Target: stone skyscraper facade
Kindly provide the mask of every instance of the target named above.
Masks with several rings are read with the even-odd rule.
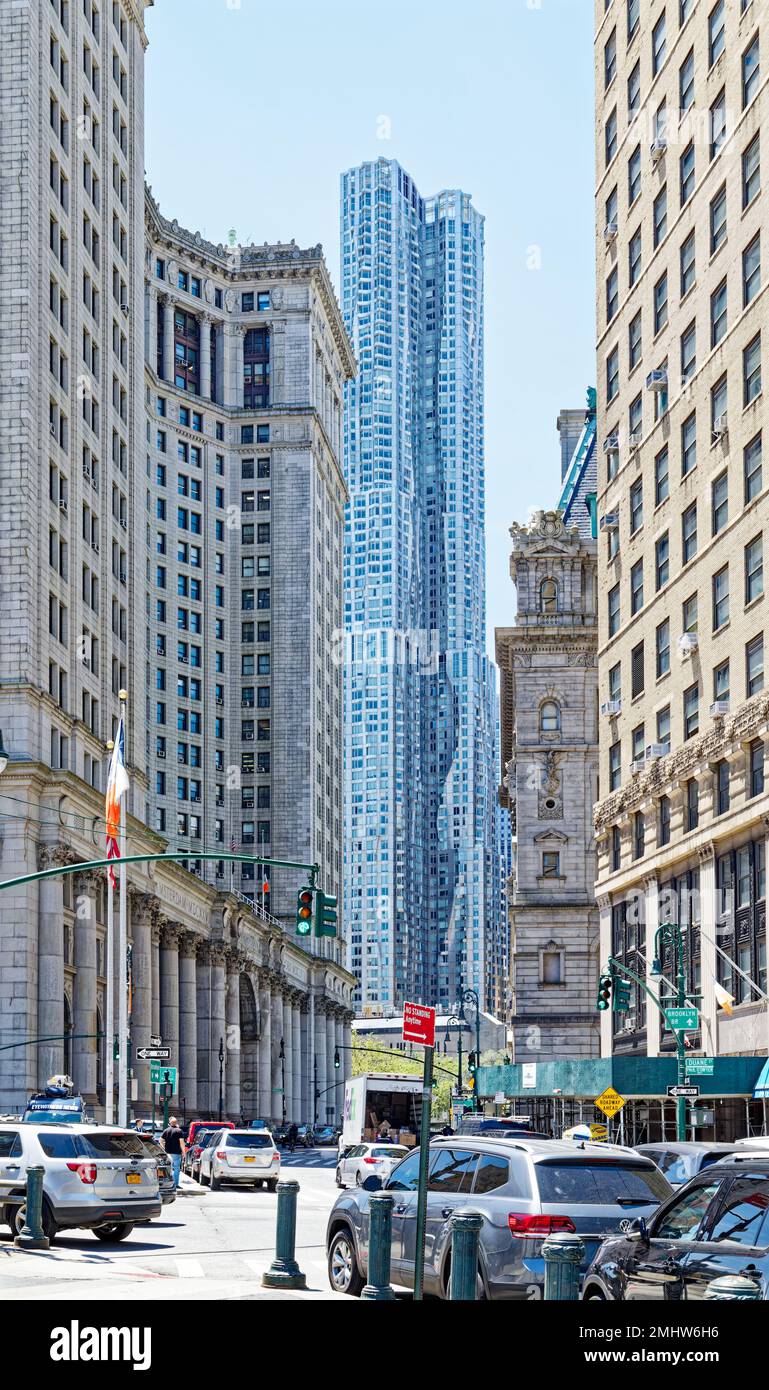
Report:
[[[408,996],[449,1008],[463,987],[475,987],[484,1005],[491,1001],[500,927],[496,808],[492,782],[496,731],[495,672],[485,653],[485,564],[483,377],[483,221],[466,193],[452,189],[425,200],[399,163],[379,158],[342,176],[341,239],[342,307],[360,370],[346,389],[344,468],[350,494],[345,549],[345,888],[351,968],[360,979],[359,1000],[364,1011],[392,1013]]]

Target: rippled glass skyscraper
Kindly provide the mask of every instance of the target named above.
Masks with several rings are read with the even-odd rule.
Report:
[[[494,782],[497,711],[495,668],[485,654],[484,426],[483,413],[483,219],[461,190],[447,190],[425,200],[397,162],[379,158],[342,175],[341,230],[342,309],[358,360],[360,374],[346,388],[343,464],[350,494],[345,547],[345,923],[362,1011],[385,1014],[399,1010],[405,998],[450,1007],[463,987],[476,987],[485,1005],[494,998],[501,933],[497,807]]]

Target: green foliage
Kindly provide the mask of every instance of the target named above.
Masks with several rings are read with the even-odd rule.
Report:
[[[423,1064],[421,1048],[411,1056],[406,1052],[385,1045],[377,1046],[363,1041],[357,1042],[353,1034],[351,1058],[351,1074],[355,1076],[367,1073],[388,1072],[422,1076]],[[433,1120],[449,1119],[451,1088],[456,1086],[458,1070],[456,1057],[439,1054],[436,1049],[434,1065],[434,1085],[431,1112]]]

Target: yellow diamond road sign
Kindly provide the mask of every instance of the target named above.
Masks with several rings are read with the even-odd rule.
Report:
[[[626,1103],[625,1099],[612,1087],[607,1087],[595,1100],[595,1105],[609,1118],[617,1114]]]

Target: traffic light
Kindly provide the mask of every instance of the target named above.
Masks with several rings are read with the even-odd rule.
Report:
[[[616,1012],[626,1012],[630,1009],[632,984],[629,980],[619,978],[614,982],[613,1010]]]
[[[335,937],[337,933],[337,916],[338,900],[335,896],[327,895],[318,889],[317,894],[318,900],[317,904],[315,933],[317,937]]]
[[[334,1054],[334,1068],[339,1070],[341,1062],[339,1050],[337,1047]]]
[[[611,1002],[613,983],[613,976],[609,973],[602,973],[600,977],[596,1005],[597,1011],[605,1011],[609,1009]]]
[[[474,1076],[477,1069],[477,1060],[475,1052],[470,1052],[468,1059],[468,1069],[470,1074]]]
[[[313,908],[313,890],[309,887],[304,887],[299,890],[297,900],[297,911],[296,918],[297,934],[301,936],[311,935],[312,930]]]

